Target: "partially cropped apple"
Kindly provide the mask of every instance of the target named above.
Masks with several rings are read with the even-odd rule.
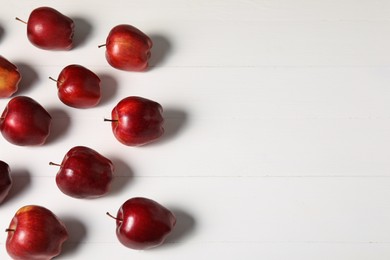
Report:
[[[11,143],[17,145],[22,146],[43,145],[50,133],[51,120],[51,116],[45,109],[45,108],[32,98],[25,96],[18,96],[13,98],[9,101],[0,118],[0,130],[4,138]]]
[[[95,198],[100,197],[108,193],[114,172],[114,166],[111,161],[96,151],[88,147],[82,146],[76,146],[69,150],[64,157],[61,164],[49,163],[53,165],[61,166],[56,176],[56,183],[59,189],[66,195],[76,198]]]
[[[66,227],[58,217],[51,211],[44,207],[36,205],[27,205],[18,210],[12,219],[9,226],[6,230],[7,233],[6,246],[7,253],[15,260],[48,260],[60,254],[62,249],[62,244],[68,239],[68,233]]]
[[[176,223],[176,217],[170,210],[153,200],[141,197],[136,197],[128,200],[122,205],[118,211],[116,218],[109,213],[107,214],[116,220],[116,234],[119,241],[128,248],[141,250],[156,247],[162,244],[173,229]]]
[[[121,100],[113,109],[111,115],[111,119],[105,119],[105,121],[110,121],[112,126],[113,133],[117,140],[126,145],[131,146],[140,146],[151,142],[163,135],[164,131],[163,124],[164,120],[162,114],[163,110],[161,105],[154,101],[145,98],[134,96],[130,96]]]
[[[111,66],[118,69],[128,71],[145,71],[148,67],[148,61],[151,56],[152,40],[144,33],[142,31],[131,25],[125,24],[120,24],[111,29],[106,40],[105,44],[99,46],[99,47],[106,46],[106,59]]]
[[[57,80],[49,78],[57,82],[58,94],[59,99],[65,104],[72,107],[79,108],[90,108],[96,106],[99,102],[101,98],[100,78],[96,74],[90,70],[80,65],[74,64],[65,67],[60,73]]]
[[[3,161],[0,160],[0,203],[2,203],[7,196],[12,186],[12,179],[10,173],[10,168],[8,164]]]
[[[31,12],[27,22],[27,36],[30,42],[35,46],[42,49],[49,50],[70,50],[73,46],[74,26],[74,21],[70,18],[61,13],[55,9],[50,7],[40,7],[35,9]],[[20,18],[15,18],[18,20],[24,22]]]
[[[21,75],[16,65],[15,65],[2,56],[0,56],[0,98],[6,98],[12,96],[18,89],[19,84],[21,80]]]

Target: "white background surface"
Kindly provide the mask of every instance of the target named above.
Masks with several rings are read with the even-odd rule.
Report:
[[[122,0],[100,1],[8,1],[0,10],[0,54],[18,65],[24,78],[18,95],[26,95],[38,100],[53,116],[52,134],[47,144],[41,147],[17,147],[0,138],[0,158],[11,166],[14,183],[10,196],[0,207],[0,227],[6,228],[17,209],[26,204],[36,204],[48,207],[66,223],[70,236],[59,259],[235,259],[355,259],[390,259],[390,2],[386,0],[339,0],[335,1],[285,0],[266,0],[130,1]],[[125,248],[117,241],[114,221],[105,215],[106,210],[115,213],[124,201],[135,196],[149,197],[172,209],[179,218],[176,229],[163,246],[149,251],[135,251]],[[67,151],[75,145],[89,146],[114,161],[117,168],[115,180],[110,195],[94,200],[79,200],[64,196],[55,185],[56,168],[48,165],[49,161],[60,162]],[[145,147],[135,148],[122,145],[112,135],[111,126],[103,121],[120,99],[130,95],[138,95],[158,101],[164,108],[166,135],[159,141]],[[132,24],[151,36],[154,44],[150,71],[142,73],[122,72],[109,67],[104,57],[104,49],[96,47],[104,42],[110,29],[120,23]],[[76,47],[68,52],[51,52],[38,49],[27,41],[25,25],[16,21],[15,16],[25,20],[35,7],[50,5],[76,21]],[[64,106],[57,97],[56,86],[47,77],[56,77],[62,68],[74,62],[92,70],[102,78],[103,100],[97,108],[81,110]],[[0,233],[0,259],[9,259],[5,249],[6,232]],[[4,109],[9,99],[1,99],[0,110]]]

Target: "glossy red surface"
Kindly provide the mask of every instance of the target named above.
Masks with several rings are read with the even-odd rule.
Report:
[[[146,34],[133,26],[125,24],[121,24],[114,27],[109,34],[106,41],[106,58],[109,64],[115,68],[128,71],[145,71],[148,67],[148,61],[151,55],[152,41]]]
[[[123,99],[116,105],[112,111],[112,129],[115,136],[121,143],[131,146],[138,146],[147,144],[159,138],[164,132],[163,124],[164,120],[162,114],[162,106],[156,102],[145,98],[133,96],[130,96]]]
[[[74,27],[75,27],[73,20],[54,9],[49,7],[40,7],[33,10],[30,15],[27,24],[27,36],[31,43],[37,47],[48,50],[68,50],[72,48],[73,44]]]
[[[43,145],[50,133],[51,119],[50,114],[38,102],[31,98],[26,96],[18,96],[13,98],[9,101],[0,118],[0,130],[4,138],[12,144],[23,146],[32,145]]]
[[[65,226],[55,214],[49,210],[41,206],[33,205],[29,205],[20,208],[12,219],[7,231],[6,250],[11,257],[16,260],[48,260],[58,255],[61,251],[62,243],[68,239],[68,233]]]
[[[96,74],[90,70],[80,65],[73,64],[65,67],[60,73],[57,80],[58,94],[59,99],[65,104],[72,107],[79,108],[88,108],[96,106],[99,102],[101,98],[100,78]]]
[[[117,214],[117,237],[122,244],[133,249],[147,249],[155,247],[163,243],[165,239],[173,229],[176,223],[176,218],[171,211],[155,201],[146,198],[139,197],[135,198],[132,198],[128,200],[122,205]]]
[[[110,185],[113,178],[114,170],[114,166],[111,161],[96,151],[88,147],[80,146],[76,146],[69,150],[66,154],[62,162],[59,170],[56,176],[56,181],[58,188],[65,194],[77,198],[96,198],[105,195],[109,190]]]
[[[16,65],[15,65],[8,60],[2,56],[0,56],[0,98],[4,98],[9,97],[17,91],[21,80],[21,75]]]
[[[12,186],[12,179],[10,173],[10,168],[8,164],[3,161],[0,161],[0,203],[4,201],[4,200],[7,196]]]

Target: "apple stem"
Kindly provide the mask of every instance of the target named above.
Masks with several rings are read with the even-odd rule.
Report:
[[[110,119],[104,118],[104,121],[107,122],[116,122],[119,120]]]
[[[24,21],[17,17],[15,17],[16,20],[21,22],[25,24],[26,24],[28,23]]]
[[[124,221],[121,219],[119,219],[115,217],[108,212],[106,212],[106,215],[118,221]]]
[[[16,230],[14,229],[7,228],[5,231],[6,232],[14,232]]]
[[[100,44],[102,45],[98,45],[98,49],[99,48],[106,46],[106,44]]]
[[[61,166],[61,165],[56,163],[50,162],[49,161],[49,165],[57,166]]]
[[[54,80],[52,81],[59,82],[57,80],[49,76],[49,79]]]

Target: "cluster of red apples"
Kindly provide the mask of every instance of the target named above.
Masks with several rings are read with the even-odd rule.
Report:
[[[27,96],[15,96],[22,76],[17,67],[4,57],[0,56],[0,98],[11,98],[0,117],[0,132],[7,141],[17,146],[29,146],[44,145],[50,133],[52,117],[44,107],[35,100]],[[14,259],[51,259],[61,253],[62,244],[68,239],[68,232],[63,222],[50,210],[38,205],[25,205],[16,212],[7,229],[6,251]],[[171,211],[157,202],[148,198],[134,197],[125,201],[119,209],[116,216],[108,215],[116,220],[116,234],[119,240],[124,246],[134,249],[148,249],[162,244],[175,225],[176,219]],[[61,163],[49,163],[59,167],[56,177],[56,183],[61,192],[74,198],[85,199],[101,197],[108,193],[114,174],[114,165],[112,161],[93,149],[83,146],[75,146],[66,153]],[[163,125],[162,106],[156,102],[139,96],[129,96],[124,98],[113,108],[110,120],[113,134],[120,143],[130,146],[141,146],[151,142],[163,135]],[[105,55],[108,62],[114,68],[127,71],[145,71],[148,67],[148,61],[151,55],[152,41],[145,33],[130,25],[122,24],[114,27],[109,33],[105,42],[106,51]],[[26,23],[28,40],[36,47],[47,50],[72,50],[75,25],[72,19],[50,7],[41,7],[32,11]],[[85,109],[97,106],[101,98],[100,79],[94,72],[80,65],[72,64],[61,70],[57,79],[51,78],[57,83],[59,101],[72,108]],[[6,198],[12,186],[11,170],[6,162],[0,161],[0,204]]]

